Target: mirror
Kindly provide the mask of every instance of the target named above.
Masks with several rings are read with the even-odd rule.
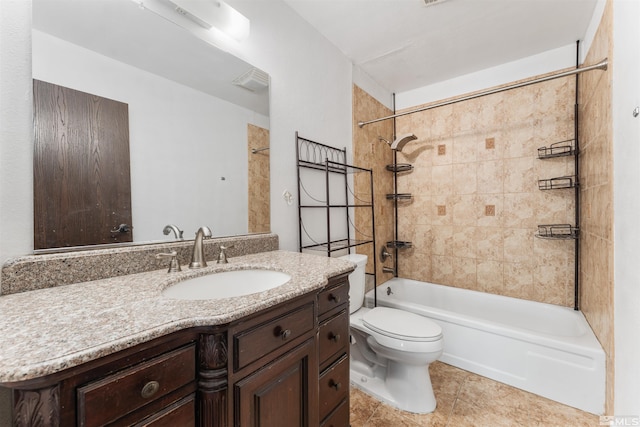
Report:
[[[175,240],[173,232],[166,236],[162,233],[166,225],[174,224],[183,231],[185,239],[190,239],[201,225],[209,226],[216,237],[269,231],[268,179],[269,175],[269,113],[268,74],[213,46],[184,28],[131,0],[33,0],[33,78],[128,104],[132,227],[133,243]],[[252,85],[253,91],[232,82],[243,78]],[[104,224],[105,228],[115,229],[119,224]]]

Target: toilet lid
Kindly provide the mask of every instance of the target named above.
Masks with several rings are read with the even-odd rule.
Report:
[[[441,338],[442,334],[442,328],[431,320],[423,316],[416,314],[392,308],[384,307],[377,307],[372,309],[363,315],[362,320],[365,326],[383,335],[410,341],[433,341]]]

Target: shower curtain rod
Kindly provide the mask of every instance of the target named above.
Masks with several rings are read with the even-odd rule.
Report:
[[[403,116],[436,108],[493,94],[534,84],[540,83],[559,78],[570,76],[597,69],[606,70],[608,66],[608,59],[607,58],[594,65],[584,67],[557,73],[543,77],[529,80],[503,87],[488,90],[478,93],[452,99],[416,109],[368,121],[362,121],[357,124],[361,128],[366,125]]]

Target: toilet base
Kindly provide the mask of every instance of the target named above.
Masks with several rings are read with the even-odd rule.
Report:
[[[385,379],[385,369],[357,369],[359,365],[355,363],[350,370],[350,379],[351,385],[376,398],[392,406],[405,411],[421,414],[430,413],[434,411],[436,407],[436,400],[432,388],[427,365],[427,373],[418,373],[418,377],[423,379],[410,387],[396,383],[399,381],[389,380]],[[399,366],[394,363],[389,363],[388,369],[406,369],[406,366]],[[403,378],[402,374],[401,376],[395,378]],[[424,365],[420,368],[425,369]]]

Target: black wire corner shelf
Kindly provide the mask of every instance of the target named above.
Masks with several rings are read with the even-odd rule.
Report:
[[[386,242],[386,246],[393,249],[409,249],[413,247],[412,242],[408,241],[395,240]]]
[[[538,225],[538,231],[535,235],[535,237],[545,239],[568,240],[579,239],[579,227],[573,226],[569,224],[547,224],[545,225]]]
[[[538,188],[541,190],[547,190],[568,189],[575,188],[579,186],[578,178],[574,175],[575,176],[567,176],[559,177],[548,179],[542,179],[538,181]]]
[[[546,146],[538,148],[538,159],[545,159],[568,156],[572,156],[576,154],[576,147],[575,140],[571,139],[554,143],[547,147]]]
[[[342,239],[339,239],[328,242],[318,243],[302,246],[301,249],[310,250],[315,250],[330,253],[344,250],[350,248],[368,244],[373,242],[373,240]]]
[[[399,201],[404,200],[411,200],[414,196],[410,193],[391,193],[386,195],[386,199],[389,200],[395,200]]]
[[[322,251],[329,257],[351,252],[351,248],[371,244],[374,253],[376,253],[373,175],[373,170],[347,164],[346,148],[341,149],[313,141],[302,137],[296,131],[296,152],[298,187],[299,250]],[[359,207],[361,212],[368,212],[369,218],[365,221],[367,232],[358,229],[352,218]],[[315,197],[308,193],[302,181],[307,180],[317,185],[321,184],[324,194],[320,197]],[[363,174],[367,182],[366,195],[361,196],[350,187],[361,180],[353,174]],[[376,272],[377,268],[376,257],[371,257],[373,272],[366,272],[373,278],[374,290],[377,286]],[[318,214],[307,215],[312,211],[316,212],[320,208],[324,209],[326,214],[325,221],[318,221]],[[304,218],[311,218],[313,229],[307,230]],[[301,203],[303,193],[313,202]],[[322,172],[324,177],[317,173],[312,173],[309,169]],[[337,222],[339,226],[339,231],[334,230]],[[321,239],[316,238],[315,234],[323,235]],[[334,253],[342,250],[341,254]],[[330,196],[337,195],[337,199]]]
[[[404,163],[399,163],[397,164],[390,164],[386,165],[386,170],[392,172],[396,173],[409,172],[413,170],[414,166],[410,164]]]

